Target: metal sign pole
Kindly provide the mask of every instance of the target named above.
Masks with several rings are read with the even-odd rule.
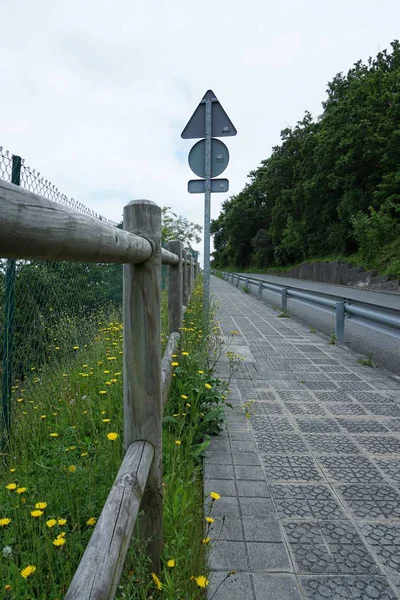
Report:
[[[207,313],[209,309],[210,291],[210,215],[211,193],[211,149],[212,127],[212,98],[206,98],[205,125],[205,198],[204,221],[204,268],[203,291],[203,296],[204,312]]]

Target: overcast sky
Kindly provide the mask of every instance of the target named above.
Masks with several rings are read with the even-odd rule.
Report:
[[[225,139],[230,152],[230,163],[223,176],[230,180],[230,194],[213,194],[212,199],[212,218],[219,214],[221,200],[242,190],[249,172],[270,154],[272,146],[278,143],[280,131],[302,119],[305,109],[316,116],[321,113],[327,83],[338,71],[347,71],[359,58],[364,60],[389,46],[392,40],[399,37],[400,0],[337,0],[328,3],[315,0],[229,0],[168,0],[117,0],[106,2],[95,0],[0,0],[0,145],[26,159],[26,163],[40,171],[65,193],[115,221],[120,220],[124,204],[134,198],[147,198],[203,225],[203,196],[187,194],[187,180],[194,177],[187,164],[187,154],[194,142],[181,139],[180,134],[207,89],[213,90],[238,130],[238,136]]]

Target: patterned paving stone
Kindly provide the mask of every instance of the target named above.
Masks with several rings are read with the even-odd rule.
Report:
[[[309,451],[301,436],[297,434],[292,434],[282,433],[278,434],[274,433],[268,433],[264,431],[255,431],[255,436],[259,449],[262,454],[308,454]]]
[[[340,432],[340,427],[338,423],[332,418],[326,418],[322,419],[314,418],[296,418],[295,420],[300,431],[306,433],[321,433],[336,432]]]
[[[350,433],[383,433],[388,432],[388,429],[377,420],[359,417],[347,418],[341,417],[337,417],[337,423],[346,431]]]
[[[319,464],[328,481],[337,482],[357,483],[385,481],[382,475],[375,467],[373,463],[363,456],[325,456],[319,458]]]
[[[388,457],[374,458],[374,463],[383,471],[384,475],[398,484],[400,481],[400,456],[396,457]]]
[[[400,439],[392,435],[379,436],[375,435],[360,435],[353,437],[357,442],[367,453],[375,455],[384,454],[400,454]]]
[[[295,428],[292,422],[286,417],[273,417],[256,415],[252,415],[250,419],[250,423],[257,436],[257,433],[266,432],[274,433],[279,432],[287,432],[291,431],[295,432]]]
[[[360,577],[350,576],[340,576],[300,577],[300,581],[305,593],[306,600],[351,600],[355,599],[360,600],[396,600],[397,597],[386,578],[379,576],[369,576],[365,575]]]
[[[243,572],[229,578],[217,592],[215,599],[284,600],[321,600],[326,599],[391,600],[400,596],[400,391],[390,379],[378,371],[361,369],[352,355],[316,336],[312,336],[306,328],[293,320],[278,319],[274,311],[224,282],[216,281],[216,289],[221,291],[221,326],[226,337],[232,329],[241,331],[235,342],[246,349],[253,362],[244,362],[232,384],[235,412],[227,414],[226,432],[220,443],[210,445],[205,462],[205,491],[219,491],[223,497],[213,506],[214,522],[209,531],[218,541],[211,557],[211,567],[217,570],[211,578],[208,599],[229,570],[235,567]],[[246,401],[251,416],[247,420],[239,408]],[[228,587],[236,577],[237,587]]]
[[[310,435],[304,435],[304,439],[314,456],[322,456],[332,454],[336,455],[347,454],[351,455],[354,454],[361,454],[361,450],[357,446],[347,435]]]
[[[320,481],[324,479],[314,460],[308,456],[296,456],[274,455],[264,455],[262,460],[267,481],[288,481],[299,482]]]

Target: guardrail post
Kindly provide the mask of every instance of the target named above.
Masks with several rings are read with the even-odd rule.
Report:
[[[190,272],[190,292],[192,292],[194,287],[194,282],[195,278],[194,271],[194,258],[191,254],[190,259],[190,266],[189,264]]]
[[[239,288],[240,281],[240,277],[241,276],[237,275],[236,287]]]
[[[250,290],[249,280],[250,279],[246,278],[245,283],[246,288],[249,290]]]
[[[258,285],[258,296],[260,300],[262,300],[263,284],[261,280]]]
[[[288,291],[286,288],[282,288],[281,295],[281,306],[282,312],[287,312],[287,305]]]
[[[182,265],[182,242],[177,240],[168,241],[168,250],[173,253],[179,256],[179,263],[173,266],[169,266],[168,277],[168,308],[169,332],[179,331],[183,321],[183,298]]]
[[[336,303],[335,318],[335,331],[336,339],[339,344],[344,344],[344,331],[345,323],[344,324],[345,317],[345,306],[344,301]]]
[[[184,249],[182,249],[182,265],[183,297],[183,304],[186,308],[188,304],[188,279],[187,262],[186,264],[187,258],[187,251]]]
[[[124,264],[124,290],[123,294],[124,310],[124,441],[125,452],[133,441],[142,440],[150,442],[154,448],[154,456],[143,497],[141,507],[144,513],[139,525],[140,540],[147,545],[146,554],[150,557],[153,571],[159,574],[163,537],[162,502],[162,404],[161,381],[161,209],[153,202],[146,200],[136,200],[124,207],[124,229],[130,232],[146,238],[152,245],[153,253],[149,259],[140,264]]]

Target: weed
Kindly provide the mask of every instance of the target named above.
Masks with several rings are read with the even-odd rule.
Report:
[[[332,333],[329,339],[328,344],[332,345],[336,345],[337,341],[337,336],[333,333]]]
[[[315,334],[317,331],[318,330],[314,327],[311,327],[310,330],[311,333]]]
[[[357,360],[358,363],[364,366],[371,367],[373,368],[376,367],[376,363],[373,362],[372,358],[373,354],[372,353],[368,353],[367,356],[367,358]]]
[[[290,314],[285,310],[283,312],[282,310],[278,316],[278,318],[290,318]]]
[[[249,287],[245,285],[241,285],[241,288],[244,293],[249,294],[251,293],[251,291]]]

